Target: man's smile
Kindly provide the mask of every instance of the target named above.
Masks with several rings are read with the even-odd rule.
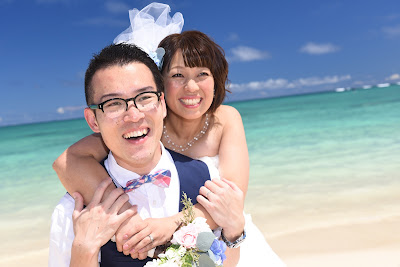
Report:
[[[126,139],[138,139],[146,137],[149,131],[149,128],[145,128],[143,129],[137,130],[128,132],[124,134],[123,133],[123,138]]]

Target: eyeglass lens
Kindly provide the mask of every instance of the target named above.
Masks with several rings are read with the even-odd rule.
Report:
[[[158,100],[158,95],[154,92],[148,92],[137,95],[135,98],[127,99],[114,99],[104,103],[103,108],[104,113],[108,116],[114,118],[120,115],[128,109],[128,102],[133,101],[137,109],[142,112],[148,111],[156,107]]]

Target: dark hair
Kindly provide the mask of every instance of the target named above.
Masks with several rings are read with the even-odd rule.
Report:
[[[93,95],[92,80],[94,75],[98,70],[117,65],[121,66],[136,62],[142,63],[148,67],[152,73],[157,89],[157,91],[162,92],[164,91],[163,79],[161,74],[157,66],[154,62],[148,55],[148,54],[136,46],[129,44],[112,44],[102,49],[99,53],[94,55],[90,62],[89,66],[86,71],[85,78],[85,96],[87,104],[93,104]]]
[[[173,34],[166,37],[160,42],[159,47],[163,47],[165,50],[163,65],[161,72],[168,71],[170,67],[171,61],[176,52],[181,49],[185,65],[186,67],[206,67],[210,69],[214,79],[214,98],[208,112],[213,113],[223,102],[227,92],[231,92],[226,87],[228,80],[228,64],[225,58],[224,50],[209,37],[205,34],[199,31],[186,31],[180,34]]]

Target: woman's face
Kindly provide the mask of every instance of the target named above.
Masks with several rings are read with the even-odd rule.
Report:
[[[181,52],[179,49],[172,58],[169,70],[166,70],[164,74],[165,90],[165,97],[168,108],[174,113],[186,119],[195,119],[200,117],[207,112],[212,103],[214,95],[214,79],[209,68],[205,67],[197,67],[191,68],[185,66],[183,57]]]

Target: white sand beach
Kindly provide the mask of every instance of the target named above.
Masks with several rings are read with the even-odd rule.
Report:
[[[356,219],[352,218],[348,223],[324,222],[324,217],[330,217],[326,214],[320,217],[313,217],[312,221],[319,221],[312,224],[305,216],[301,218],[301,212],[288,217],[279,212],[266,216],[265,211],[272,212],[256,205],[255,199],[249,197],[246,204],[252,215],[253,220],[259,227],[275,252],[281,257],[288,267],[322,267],[338,266],[345,267],[400,267],[400,234],[399,230],[400,220],[400,215],[384,217],[382,212],[377,216],[373,216]],[[33,267],[46,266],[48,254],[48,229],[49,223],[43,222],[35,227],[40,232],[36,232],[33,238],[29,237],[24,240],[18,227],[12,227],[16,232],[6,232],[5,228],[1,228],[2,235],[7,237],[7,244],[1,245],[8,248],[6,254],[2,253],[0,259],[0,266],[15,267],[29,266]],[[257,195],[251,188],[248,192]],[[318,210],[318,203],[314,206]],[[16,240],[10,237],[17,236]]]

